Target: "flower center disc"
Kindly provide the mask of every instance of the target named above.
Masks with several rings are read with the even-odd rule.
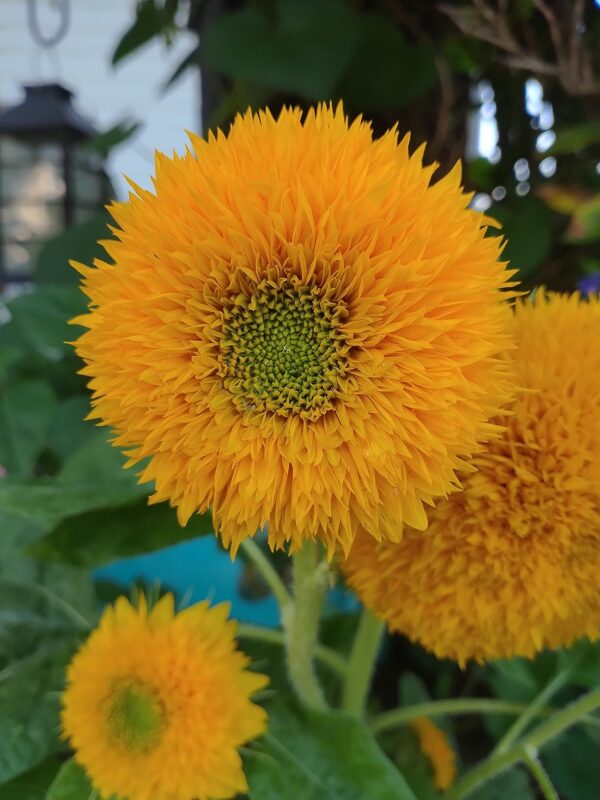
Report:
[[[151,688],[137,681],[124,681],[116,684],[108,701],[106,711],[106,721],[111,737],[127,750],[137,753],[148,751],[156,745],[159,739],[165,723],[164,710],[160,700]]]
[[[237,406],[242,410],[270,411],[282,416],[296,415],[309,419],[316,419],[332,407],[332,401],[339,388],[339,379],[346,373],[348,347],[340,327],[347,314],[347,306],[316,285],[299,285],[292,279],[284,279],[277,282],[266,280],[256,286],[252,295],[239,294],[223,311],[224,322],[220,356],[221,372],[225,386],[231,393]]]

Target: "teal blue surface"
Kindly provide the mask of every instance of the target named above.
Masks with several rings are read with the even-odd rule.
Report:
[[[231,616],[243,622],[272,626],[279,625],[279,614],[276,602],[271,595],[263,599],[249,600],[239,595],[239,584],[243,566],[241,559],[231,560],[230,556],[220,548],[215,537],[208,536],[189,541],[152,553],[121,560],[96,571],[96,578],[117,583],[126,591],[133,582],[140,579],[152,583],[156,582],[176,591],[179,596],[185,596],[189,604],[207,599],[214,603],[228,601],[231,605]],[[328,603],[329,608],[339,610],[354,610],[357,604],[353,595],[342,590],[334,590],[329,594]]]
[[[190,604],[207,598],[213,603],[227,601],[231,603],[231,616],[241,621],[273,626],[278,624],[279,616],[276,602],[272,596],[257,600],[248,600],[240,596],[238,588],[243,565],[240,559],[232,561],[229,555],[222,550],[213,536],[198,538],[156,552],[121,560],[96,571],[96,579],[113,581],[126,589],[136,580],[143,579],[149,582],[157,582],[176,591],[181,596],[185,595]]]

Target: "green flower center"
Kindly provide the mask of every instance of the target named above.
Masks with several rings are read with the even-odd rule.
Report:
[[[266,280],[257,286],[251,296],[239,295],[223,309],[223,336],[220,355],[221,375],[225,386],[231,393],[237,406],[242,410],[269,411],[284,416],[293,414],[313,420],[330,409],[339,386],[339,379],[346,373],[348,347],[340,327],[347,314],[346,306],[315,285],[297,285],[292,280],[284,279],[277,282]]]
[[[142,683],[134,680],[124,680],[116,684],[107,702],[105,716],[110,737],[127,750],[136,753],[149,752],[158,742],[166,722],[163,706],[155,691]]]

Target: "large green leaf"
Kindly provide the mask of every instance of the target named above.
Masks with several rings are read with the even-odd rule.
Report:
[[[77,394],[64,399],[56,408],[50,426],[48,437],[48,448],[59,461],[63,462],[78,451],[92,438],[97,434],[97,430],[93,422],[85,419],[90,410],[90,400],[88,394]]]
[[[82,767],[78,765],[75,761],[71,760],[63,765],[55,779],[52,783],[46,796],[46,800],[97,800],[98,796]]]
[[[341,712],[320,713],[301,711],[292,706],[281,703],[269,708],[269,732],[246,758],[246,772],[249,783],[251,800],[367,800],[417,800],[402,776],[381,750],[365,725],[359,720]]]
[[[470,795],[470,800],[535,800],[536,796],[532,788],[527,774],[524,769],[517,767],[505,772],[501,773],[498,777],[484,785]]]
[[[559,127],[556,133],[556,139],[550,151],[552,155],[565,154],[569,155],[590,145],[595,145],[600,144],[600,121],[594,120],[567,127]]]
[[[300,4],[293,0],[279,0],[276,5],[276,21],[256,11],[247,9],[224,15],[207,26],[201,41],[203,58],[210,66],[232,78],[257,83],[266,87],[312,100],[328,99],[349,63],[359,39],[359,19],[342,0],[308,0]]]
[[[398,109],[408,104],[433,87],[439,81],[435,61],[435,49],[429,45],[410,45],[404,38],[400,30],[391,23],[388,17],[377,13],[363,13],[361,17],[361,40],[356,52],[337,88],[339,94],[352,109],[359,111],[381,111]]]
[[[68,228],[45,245],[40,252],[36,264],[36,279],[39,284],[78,285],[81,275],[68,263],[72,260],[91,265],[95,258],[107,259],[106,251],[97,241],[112,238],[112,234],[106,226],[112,221],[108,213],[104,211],[82,223]]]
[[[37,766],[4,784],[0,785],[0,800],[45,800],[48,789],[56,775],[61,764],[56,757],[52,755]]]
[[[540,200],[530,195],[522,198],[517,198],[510,204],[494,205],[489,214],[497,219],[503,226],[502,234],[507,238],[508,243],[503,253],[503,258],[508,259],[511,267],[518,270],[518,278],[523,279],[531,278],[549,255],[553,239],[553,215],[549,208]]]
[[[57,362],[72,352],[72,347],[66,342],[77,337],[77,329],[69,326],[68,320],[85,310],[85,296],[76,287],[48,286],[19,296],[7,304],[13,320],[6,327],[10,327],[15,343],[51,362]]]
[[[0,395],[0,463],[7,471],[9,475],[20,476],[30,476],[40,453],[45,446],[50,424],[58,402],[49,384],[39,380],[28,380],[4,387]]]
[[[137,502],[104,510],[94,510],[70,517],[59,523],[49,535],[39,541],[30,551],[35,555],[43,559],[57,560],[83,566],[97,566],[122,558],[152,551],[189,539],[211,533],[213,529],[211,514],[194,515],[184,528],[179,525],[175,511],[166,503],[149,506],[144,499]]]
[[[598,800],[600,792],[600,772],[598,764],[600,751],[600,728],[587,726],[569,729],[567,733],[554,741],[542,753],[543,763],[564,800]]]
[[[13,480],[5,478],[0,481],[0,511],[11,514],[20,519],[49,526],[53,526],[66,517],[96,509],[123,505],[140,496],[143,490],[138,487],[132,488],[121,483],[99,485],[91,484],[82,484],[62,485],[54,480]]]
[[[63,683],[64,665],[57,660],[22,668],[16,675],[0,684],[0,705],[2,712],[0,719],[0,785],[33,768],[62,747],[59,740],[59,708],[58,691]]]

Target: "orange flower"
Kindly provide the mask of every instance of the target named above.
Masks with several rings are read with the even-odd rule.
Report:
[[[112,208],[118,240],[104,243],[113,264],[97,260],[93,269],[80,265],[91,312],[75,321],[88,329],[76,344],[94,395],[94,418],[116,430],[115,444],[127,450],[132,464],[149,459],[140,480],[156,482],[155,500],[170,500],[184,525],[194,512],[212,509],[215,528],[233,549],[267,523],[270,545],[297,549],[306,538],[320,537],[332,554],[338,543],[346,552],[358,530],[380,539],[400,540],[404,523],[416,528],[426,527],[425,505],[457,488],[456,473],[497,429],[488,422],[512,391],[506,364],[500,356],[510,343],[503,292],[510,274],[499,260],[499,240],[484,236],[489,220],[468,208],[469,197],[460,190],[460,168],[432,185],[433,167],[422,166],[422,147],[410,157],[407,137],[399,143],[394,130],[374,141],[369,126],[358,119],[350,126],[342,111],[323,106],[302,116],[300,109],[284,110],[276,120],[267,112],[237,117],[228,136],[191,137],[194,151],[172,159],[157,155],[154,192],[140,190]]]

